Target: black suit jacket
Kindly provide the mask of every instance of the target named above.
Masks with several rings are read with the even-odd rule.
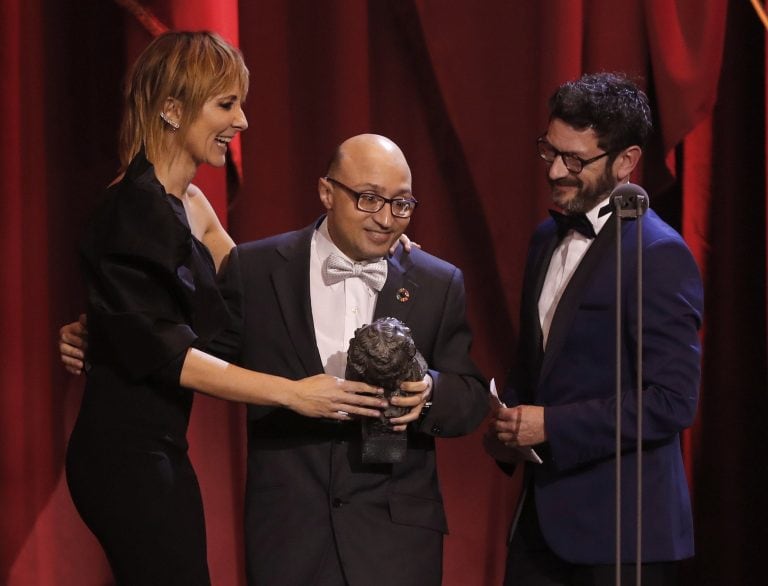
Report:
[[[338,554],[349,585],[424,585],[441,583],[442,543],[447,527],[436,469],[434,437],[458,436],[475,430],[487,410],[486,385],[469,356],[471,336],[466,320],[463,279],[459,269],[417,249],[409,253],[399,252],[389,260],[387,281],[378,298],[374,317],[393,316],[407,323],[434,379],[433,406],[422,420],[409,426],[407,459],[395,465],[365,465],[361,464],[359,423],[340,423],[303,417],[285,409],[250,407],[248,417],[249,442],[246,499],[246,562],[249,584],[315,585],[316,573],[325,556]],[[242,340],[239,363],[248,368],[296,379],[324,372],[315,339],[309,288],[310,242],[317,223],[301,230],[238,246],[231,254],[223,289],[233,311],[233,333]],[[411,294],[407,303],[397,300],[397,291],[403,287]]]

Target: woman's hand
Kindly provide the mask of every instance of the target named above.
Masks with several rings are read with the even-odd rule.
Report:
[[[78,321],[67,324],[60,328],[59,348],[61,360],[66,370],[73,374],[77,375],[81,374],[85,364],[85,353],[88,344],[87,339],[88,336],[86,314],[80,314]]]
[[[421,250],[422,246],[415,242],[410,240],[408,236],[404,232],[393,244],[389,251],[389,255],[394,255],[397,248],[401,243],[405,251],[409,253],[412,247],[420,248]]]
[[[302,379],[294,384],[295,393],[286,401],[286,406],[300,414],[309,417],[326,418],[344,421],[351,420],[353,415],[378,418],[381,414],[381,410],[388,406],[386,400],[377,395],[381,395],[384,390],[359,382],[355,382],[323,374]]]

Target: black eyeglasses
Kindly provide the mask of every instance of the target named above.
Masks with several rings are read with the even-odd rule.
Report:
[[[398,198],[388,199],[376,193],[367,191],[361,192],[356,191],[339,181],[326,175],[325,180],[326,180],[344,189],[356,198],[357,209],[370,213],[375,213],[381,210],[385,204],[389,204],[393,215],[402,218],[407,218],[412,215],[418,202],[415,198]]]
[[[554,163],[555,159],[560,156],[566,169],[571,173],[578,174],[582,171],[584,167],[599,160],[612,153],[609,151],[588,159],[584,159],[572,153],[559,151],[546,140],[544,136],[540,136],[537,140],[538,151],[541,158],[549,164]]]

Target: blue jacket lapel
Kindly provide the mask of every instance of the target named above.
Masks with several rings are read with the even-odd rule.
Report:
[[[615,234],[616,226],[615,214],[612,214],[585,255],[574,273],[563,294],[557,306],[550,329],[539,377],[539,382],[544,381],[552,367],[577,310],[581,302],[584,290],[596,266],[605,260],[616,240]]]

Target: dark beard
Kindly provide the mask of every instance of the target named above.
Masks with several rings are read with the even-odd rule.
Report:
[[[577,187],[578,191],[574,197],[563,205],[562,209],[571,214],[588,212],[607,197],[615,187],[617,183],[610,174],[610,169],[607,165],[604,173],[600,176],[595,184],[591,187],[585,188],[582,180],[577,176],[571,176],[553,181],[549,180],[550,186],[560,186]]]

